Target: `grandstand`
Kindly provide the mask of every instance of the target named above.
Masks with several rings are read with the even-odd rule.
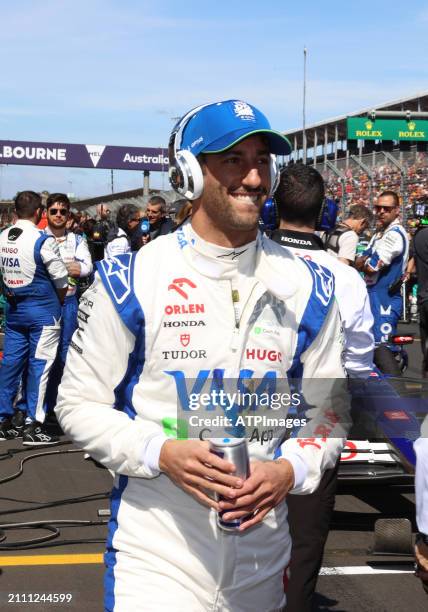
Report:
[[[404,217],[414,201],[428,200],[428,141],[395,140],[348,140],[347,135],[347,117],[372,118],[388,114],[392,119],[406,113],[406,120],[417,120],[423,117],[428,119],[428,91],[412,97],[397,100],[351,113],[307,126],[304,133],[302,129],[286,131],[285,135],[289,138],[293,146],[293,152],[284,158],[284,164],[303,162],[314,165],[323,176],[326,182],[327,195],[341,200],[343,210],[356,203],[372,206],[378,194],[386,189],[392,189],[401,193]]]

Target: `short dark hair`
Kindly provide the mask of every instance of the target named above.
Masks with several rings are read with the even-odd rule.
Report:
[[[318,171],[311,166],[299,163],[284,168],[281,172],[279,185],[274,195],[277,205],[280,218],[285,221],[306,224],[311,224],[315,223],[319,215],[324,199],[324,182],[322,177]]]
[[[355,204],[350,207],[346,218],[357,220],[366,220],[368,225],[371,223],[373,217],[372,213],[366,205],[360,204]]]
[[[54,193],[49,195],[46,201],[46,208],[49,209],[53,204],[57,203],[57,202],[65,205],[69,210],[71,205],[71,204],[69,199],[67,195],[63,193]]]
[[[394,201],[396,207],[399,207],[400,205],[400,200],[399,195],[394,191],[390,190],[386,190],[379,194],[378,199],[381,197],[386,196],[392,197]]]
[[[29,219],[33,217],[38,208],[42,208],[42,201],[41,196],[37,193],[33,191],[22,191],[17,194],[15,198],[15,208],[18,218],[25,219]]]
[[[161,206],[161,210],[162,212],[166,212],[166,208],[167,208],[165,199],[161,196],[155,196],[157,195],[150,197],[148,201],[148,204],[159,205]]]
[[[124,204],[118,209],[116,219],[117,226],[127,233],[129,232],[128,222],[139,212],[138,207],[132,204]]]

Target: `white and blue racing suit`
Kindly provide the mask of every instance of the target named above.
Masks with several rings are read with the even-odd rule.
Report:
[[[402,277],[405,271],[408,259],[409,243],[405,230],[398,220],[394,220],[385,230],[374,235],[362,256],[367,257],[366,264],[375,273],[365,275],[372,313],[374,318],[374,326],[373,331],[376,344],[385,343],[390,335],[396,333],[397,324],[402,313],[402,298],[399,288],[392,292],[391,290],[396,282]]]
[[[190,397],[201,392],[207,382],[217,387],[230,380],[239,388],[274,387],[289,376],[316,378],[330,390],[346,381],[341,359],[343,340],[338,311],[333,299],[334,283],[330,272],[325,275],[261,235],[254,242],[235,249],[220,247],[203,241],[187,223],[175,233],[160,237],[136,253],[99,262],[95,283],[87,290],[79,304],[79,328],[73,336],[55,409],[63,430],[80,446],[115,473],[106,555],[105,610],[118,612],[211,611],[272,612],[284,607],[283,572],[289,560],[291,546],[285,502],[273,509],[257,527],[240,534],[226,532],[217,527],[215,511],[200,504],[159,470],[159,456],[162,445],[177,425],[177,406],[187,413]],[[310,427],[301,437],[291,437],[281,444],[282,436],[262,442],[261,435],[249,441],[250,459],[266,461],[282,455],[293,464],[296,494],[316,490],[323,470],[333,465],[346,433],[334,417],[318,438]],[[324,407],[331,415],[332,397],[321,394],[308,403]],[[325,444],[328,435],[336,440],[336,449]]]
[[[57,396],[57,391],[62,375],[70,342],[73,334],[77,328],[78,322],[77,279],[69,276],[67,291],[61,311],[61,333],[60,337],[57,357],[50,373],[49,380],[46,392],[46,401],[45,410],[47,412],[53,409],[55,405]],[[55,237],[48,227],[44,231],[46,234],[55,238],[62,259],[65,264],[77,261],[80,265],[80,273],[79,277],[84,278],[90,275],[93,270],[93,265],[91,256],[86,241],[84,237],[75,233],[66,231],[63,237]]]
[[[60,333],[61,306],[56,290],[67,287],[67,271],[61,259],[59,251],[53,239],[45,235],[30,220],[19,220],[15,225],[3,231],[0,236],[0,267],[8,308],[6,322],[3,359],[0,371],[0,417],[4,418],[13,415],[13,404],[24,372],[27,420],[43,422],[45,417],[43,403],[49,372],[56,355]]]

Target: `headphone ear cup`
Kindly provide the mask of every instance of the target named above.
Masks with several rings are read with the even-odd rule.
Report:
[[[169,173],[169,178],[172,188],[188,200],[194,200],[200,197],[203,191],[203,176],[201,167],[196,157],[189,151],[185,150],[181,150],[176,152],[174,164],[170,166]]]
[[[321,206],[319,212],[316,223],[316,225],[315,229],[317,230],[321,230],[322,228],[322,223],[326,208],[326,198],[324,198]]]
[[[276,155],[270,153],[270,180],[271,186],[269,194],[269,198],[273,196],[279,184],[280,178],[280,171],[279,166]]]

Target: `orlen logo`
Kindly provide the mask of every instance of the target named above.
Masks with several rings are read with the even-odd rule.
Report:
[[[177,278],[179,279],[174,279],[170,285],[168,287],[168,291],[174,290],[175,291],[180,294],[183,298],[187,300],[188,298],[188,294],[181,288],[186,285],[192,289],[196,288],[196,286],[193,282],[186,278]]]
[[[204,304],[187,304],[179,305],[165,305],[165,315],[182,314],[197,314],[204,313],[205,309]]]
[[[181,334],[180,337],[180,342],[183,347],[187,347],[189,345],[190,341],[190,335],[188,334]]]
[[[266,361],[277,362],[282,362],[282,353],[278,351],[273,350],[259,349],[250,349],[246,348],[246,359],[251,360]]]

